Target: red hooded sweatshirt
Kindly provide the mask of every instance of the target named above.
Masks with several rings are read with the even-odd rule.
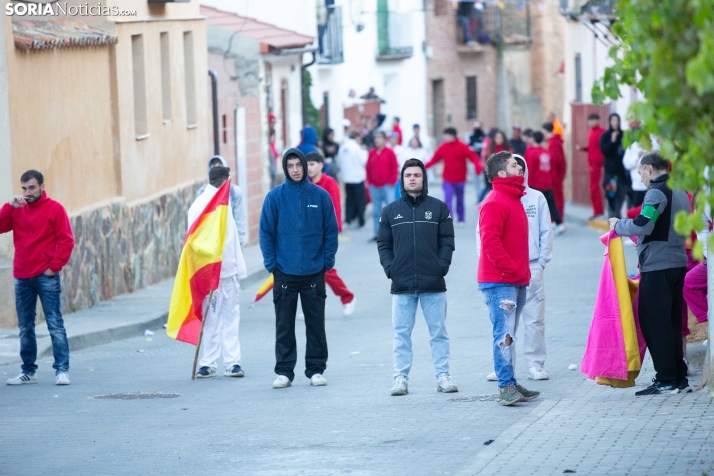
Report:
[[[338,226],[338,231],[342,233],[342,219],[340,193],[339,185],[333,178],[324,173],[323,173],[319,181],[313,183],[327,191],[331,198],[336,214]]]
[[[531,188],[541,191],[553,190],[553,186],[551,160],[550,155],[546,149],[540,146],[534,147],[527,147],[524,158],[527,164],[529,173],[528,184]]]
[[[14,277],[18,279],[27,279],[37,277],[49,269],[57,274],[68,262],[74,246],[74,237],[66,211],[62,205],[51,199],[43,192],[39,200],[16,209],[7,202],[0,210],[0,234],[13,230],[13,240],[15,248],[13,271]]]
[[[565,179],[566,176],[567,166],[563,145],[563,140],[560,135],[554,134],[548,141],[548,150],[550,155],[552,179],[554,186],[561,185]]]
[[[391,148],[385,146],[380,152],[376,148],[370,149],[366,168],[366,173],[368,184],[377,187],[383,187],[387,185],[392,185],[396,184],[399,173],[399,167],[395,153]]]
[[[522,286],[528,286],[531,276],[529,264],[529,236],[528,219],[520,198],[526,194],[522,176],[498,177],[492,180],[493,191],[489,193],[480,210],[479,229],[482,246],[478,267],[478,283],[495,283]]]
[[[604,161],[603,155],[600,146],[600,137],[606,131],[599,125],[589,130],[588,141],[588,145],[583,150],[587,151],[589,165],[602,168]]]
[[[428,169],[442,160],[444,161],[443,180],[452,183],[460,183],[466,181],[467,171],[466,161],[469,160],[474,164],[477,174],[483,173],[483,168],[477,156],[468,145],[461,141],[458,138],[452,142],[444,142],[437,148],[432,159],[424,167]]]

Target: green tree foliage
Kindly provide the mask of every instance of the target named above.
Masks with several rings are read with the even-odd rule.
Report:
[[[318,138],[322,136],[322,128],[320,111],[316,108],[311,99],[310,92],[312,84],[312,78],[310,73],[306,68],[304,71],[304,81],[303,100],[305,104],[306,112],[306,124],[311,126],[317,130]]]
[[[700,213],[708,202],[714,210],[714,193],[711,188],[711,182],[714,177],[714,80],[714,0],[619,0],[616,12],[618,19],[612,30],[621,40],[621,44],[611,48],[610,56],[615,63],[605,71],[604,77],[593,86],[593,100],[601,104],[606,97],[614,99],[620,97],[619,85],[624,84],[636,87],[646,99],[633,105],[630,112],[633,118],[643,122],[643,126],[638,132],[628,132],[626,142],[637,140],[649,148],[649,133],[658,136],[664,156],[673,162],[670,180],[671,187],[696,193],[696,206]],[[676,217],[676,229],[684,235],[703,228],[704,224],[699,213],[681,214]],[[695,249],[695,255],[701,256],[701,242]]]

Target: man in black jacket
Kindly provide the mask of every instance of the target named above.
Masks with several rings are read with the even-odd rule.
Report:
[[[384,208],[381,214],[377,241],[381,263],[388,278],[392,280],[391,291],[393,298],[392,316],[395,333],[393,349],[393,359],[395,374],[391,395],[395,396],[408,394],[407,381],[412,362],[411,333],[414,325],[417,306],[420,301],[430,334],[430,343],[437,381],[437,391],[449,393],[458,391],[449,373],[449,339],[445,328],[446,308],[446,289],[444,277],[448,272],[454,248],[454,231],[452,218],[445,203],[428,195],[426,173],[423,163],[417,159],[408,159],[401,170],[401,183],[402,198],[393,202]]]

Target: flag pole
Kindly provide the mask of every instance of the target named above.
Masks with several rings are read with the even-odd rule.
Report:
[[[207,303],[202,316],[202,322],[198,340],[196,347],[195,358],[194,358],[192,374],[192,380],[195,380],[196,371],[199,353],[200,348],[205,324],[207,316],[208,308],[209,308],[214,290],[211,290],[210,294],[209,294]]]

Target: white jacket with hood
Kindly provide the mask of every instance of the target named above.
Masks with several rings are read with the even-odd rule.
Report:
[[[528,169],[525,161],[521,156],[513,154],[515,158],[524,169],[525,194],[521,199],[528,218],[529,232],[529,259],[530,263],[538,262],[544,269],[548,262],[552,259],[554,236],[549,209],[545,197],[541,192],[531,188],[528,185]],[[477,254],[480,254],[481,243],[478,225],[476,231],[477,247]]]
[[[240,246],[244,246],[247,234],[247,222],[245,210],[243,206],[241,189],[235,184],[231,183],[230,196],[230,201],[233,218],[237,228]],[[229,167],[223,157],[216,154],[209,159],[207,167],[208,173],[210,173],[210,164],[213,159],[217,158],[220,160],[224,167]],[[196,192],[195,199],[197,199],[204,191],[209,184],[205,184]]]
[[[232,213],[227,213],[228,223],[222,256],[221,272],[220,275],[221,279],[233,277],[240,279],[247,277],[247,270],[239,241],[238,231]],[[201,214],[218,190],[217,188],[207,183],[202,192],[190,207],[188,213],[188,229]]]

